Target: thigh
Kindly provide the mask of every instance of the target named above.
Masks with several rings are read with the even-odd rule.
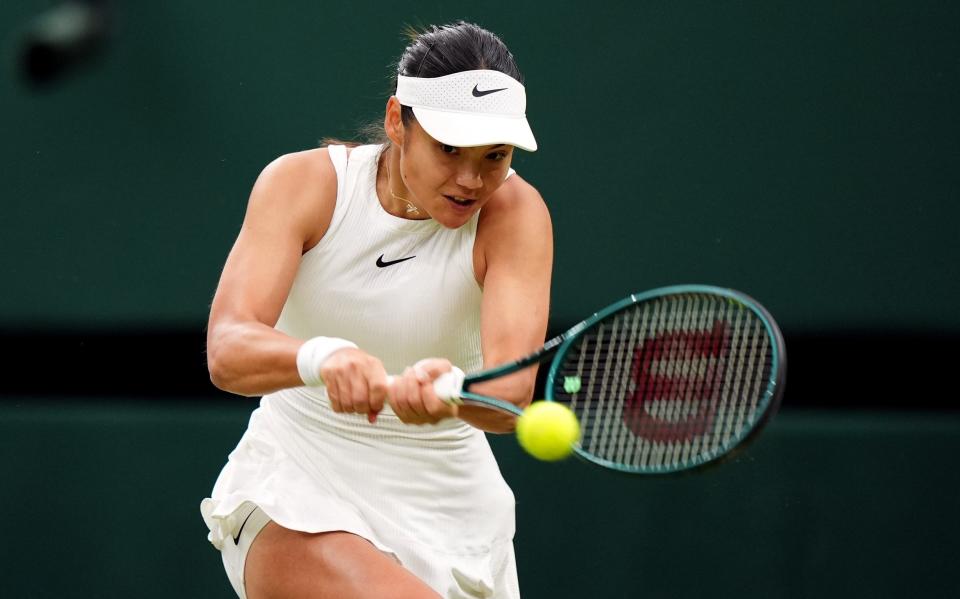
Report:
[[[245,599],[243,575],[245,559],[249,550],[259,533],[270,521],[269,517],[258,507],[254,504],[247,502],[240,507],[235,516],[241,524],[235,534],[224,539],[220,549],[222,559],[227,576],[234,590],[240,599]]]
[[[362,537],[342,531],[313,534],[290,530],[271,522],[265,526],[251,546],[247,555],[245,567],[245,583],[247,599],[344,599],[374,597],[386,599],[439,599],[440,596],[414,575]]]

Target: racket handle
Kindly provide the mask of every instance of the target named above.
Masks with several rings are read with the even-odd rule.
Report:
[[[463,370],[453,365],[451,371],[441,374],[433,383],[435,392],[438,397],[448,403],[462,404],[460,396],[465,378],[465,374]]]

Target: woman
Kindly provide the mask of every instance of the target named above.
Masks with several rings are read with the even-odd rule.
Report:
[[[480,408],[451,405],[435,396],[432,381],[455,365],[469,372],[515,359],[542,345],[546,331],[552,256],[550,215],[537,191],[509,169],[514,148],[537,149],[525,115],[525,91],[513,57],[498,37],[475,25],[462,22],[432,29],[415,37],[399,61],[396,94],[387,101],[383,125],[388,143],[347,148],[339,145],[283,156],[266,167],[253,188],[243,226],[226,263],[211,310],[208,333],[210,377],[219,388],[242,395],[265,396],[201,510],[235,590],[241,598],[306,597],[504,597],[519,597],[513,552],[514,496],[503,480],[483,432],[510,432],[514,418]],[[529,370],[475,388],[525,407],[531,400],[536,370]]]

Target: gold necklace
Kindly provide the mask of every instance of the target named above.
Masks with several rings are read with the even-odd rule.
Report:
[[[395,199],[403,202],[407,204],[405,212],[409,214],[416,213],[420,213],[419,209],[405,198],[401,197],[396,194],[390,189],[389,191],[391,196]]]

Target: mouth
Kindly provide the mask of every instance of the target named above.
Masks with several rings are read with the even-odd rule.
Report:
[[[468,208],[475,204],[478,201],[475,199],[465,198],[457,196],[447,195],[443,195],[447,200],[453,204],[461,208]]]

